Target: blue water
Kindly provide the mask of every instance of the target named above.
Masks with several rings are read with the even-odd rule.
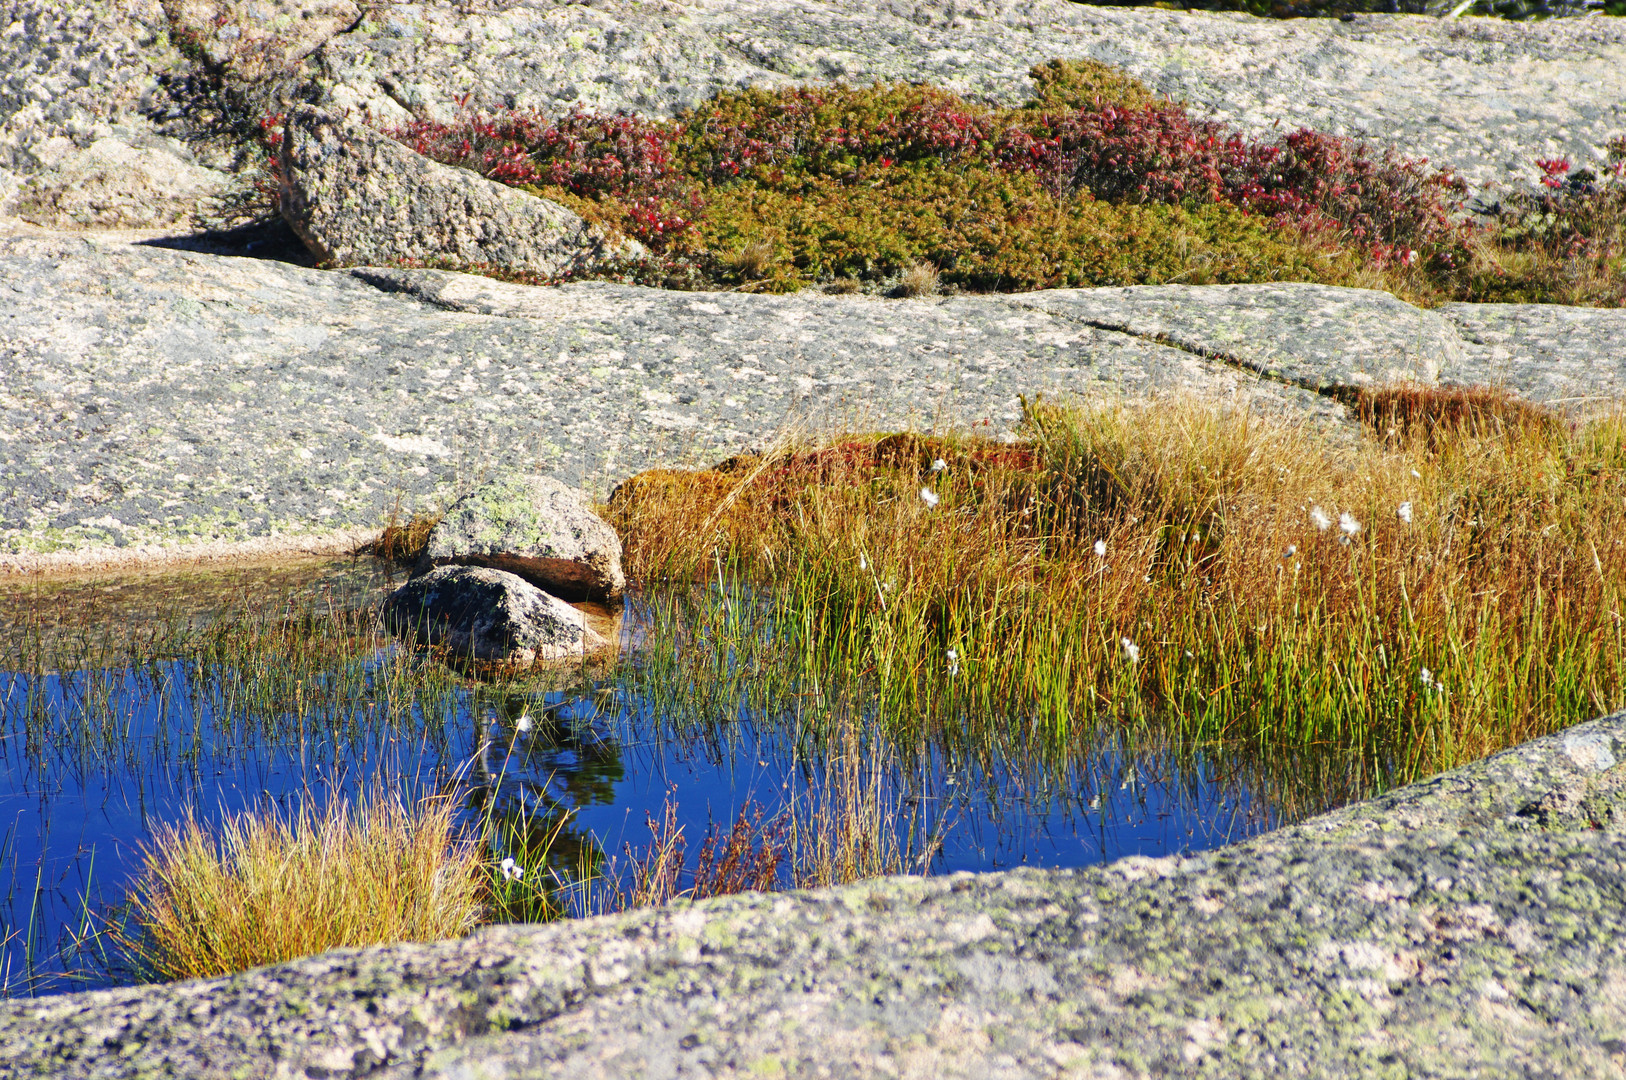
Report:
[[[567,868],[588,853],[612,869],[651,838],[646,822],[673,802],[693,860],[709,824],[728,825],[748,799],[773,812],[822,775],[792,719],[763,717],[741,706],[732,719],[678,732],[622,678],[574,689],[498,696],[473,686],[395,716],[363,692],[339,715],[249,722],[205,673],[178,660],[107,671],[26,674],[0,671],[0,985],[11,995],[56,992],[117,981],[101,962],[91,931],[105,924],[141,865],[141,849],[158,828],[193,815],[207,822],[247,808],[357,792],[382,775],[420,791],[455,789],[471,820],[490,799],[507,815],[525,813],[560,826],[554,855]],[[885,783],[904,838],[915,837],[916,870],[937,873],[1018,866],[1077,867],[1137,854],[1154,856],[1213,847],[1273,826],[1272,814],[1248,789],[1219,783],[1203,758],[1175,763],[1106,743],[1057,770],[999,761],[987,766],[952,761],[933,749],[890,760]],[[86,718],[109,716],[117,722],[99,727]]]

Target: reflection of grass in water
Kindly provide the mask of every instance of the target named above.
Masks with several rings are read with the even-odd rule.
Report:
[[[733,461],[713,472],[648,472],[623,485],[612,507],[635,579],[730,577],[762,584],[775,648],[788,651],[804,693],[857,695],[872,721],[901,746],[939,739],[980,760],[999,746],[1059,762],[1102,728],[1159,732],[1158,739],[1259,778],[1273,804],[1289,818],[1458,764],[1605,711],[1621,700],[1624,650],[1617,613],[1625,577],[1626,426],[1617,418],[1571,426],[1489,393],[1418,391],[1372,396],[1366,415],[1381,428],[1357,450],[1337,449],[1296,428],[1188,405],[1091,409],[1032,404],[1023,442],[901,437],[836,440]],[[729,635],[726,619],[694,634],[751,652],[752,634]]]

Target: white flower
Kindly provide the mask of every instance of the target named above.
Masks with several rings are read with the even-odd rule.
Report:
[[[516,731],[523,733],[531,731],[532,725],[532,721],[527,712],[522,714],[515,724]]]
[[[1340,529],[1345,535],[1353,537],[1362,530],[1362,525],[1352,514],[1346,511],[1340,515],[1339,524]]]
[[[1423,666],[1419,673],[1419,684],[1425,687],[1429,687],[1433,685],[1434,679],[1430,670]]]
[[[920,496],[929,508],[935,508],[940,501],[939,496],[928,488],[923,487],[920,491]]]
[[[859,563],[860,570],[868,570],[868,565],[866,555],[862,552],[860,552]]]
[[[1410,501],[1403,501],[1397,508],[1397,516],[1405,523],[1410,524],[1413,518],[1412,509],[1412,505]]]
[[[500,864],[500,870],[505,880],[516,880],[522,877],[523,873],[523,868],[518,866],[512,857],[505,857]]]
[[[1297,548],[1296,544],[1289,544],[1282,554],[1282,558],[1284,559],[1293,557],[1297,553]]]
[[[1120,641],[1129,660],[1132,664],[1138,662],[1140,651],[1139,647],[1131,641],[1128,637],[1124,637]]]
[[[1331,526],[1331,520],[1327,514],[1318,506],[1312,504],[1310,515],[1312,522],[1318,530],[1325,531]]]
[[[1094,544],[1094,552],[1099,557],[1105,557],[1107,549],[1106,541],[1099,539]]]
[[[932,462],[931,469],[934,472],[940,472],[946,470],[948,466],[947,462],[941,458],[937,458]]]
[[[958,655],[955,649],[950,648],[945,651],[945,657],[947,661],[947,669],[950,676],[958,675],[960,668],[958,661]]]

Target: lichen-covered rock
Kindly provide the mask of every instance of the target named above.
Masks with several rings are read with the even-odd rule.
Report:
[[[386,598],[383,609],[386,625],[395,633],[446,651],[451,657],[526,666],[536,662],[570,659],[608,644],[588,626],[581,612],[511,573],[485,568],[446,566],[409,580]]]
[[[519,576],[552,594],[574,600],[609,599],[620,595],[625,586],[620,541],[613,529],[595,514],[577,492],[548,476],[512,476],[490,481],[455,503],[431,532],[424,554],[425,566],[456,564],[494,567]]]
[[[235,80],[260,80],[283,73],[337,34],[357,24],[362,12],[354,0],[168,0],[165,7],[172,24],[172,34],[189,40],[208,64]]]
[[[1605,787],[1626,750],[1626,714],[1616,714],[1319,818],[1194,857],[1130,858],[1090,869],[884,879],[826,891],[742,895],[554,925],[494,927],[459,941],[332,952],[227,978],[0,1003],[0,1075],[102,1078],[255,1076],[437,1080],[667,1076],[1139,1078],[1598,1077],[1626,1076],[1626,840],[1574,816],[1538,824],[1519,809],[1578,783]]]
[[[457,265],[487,265],[548,276],[581,269],[612,256],[637,257],[644,250],[633,241],[610,239],[563,206],[487,180],[475,173],[435,163],[362,124],[314,107],[301,106],[288,114],[280,158],[282,178],[280,207],[283,217],[318,258],[337,265],[395,264],[404,260],[447,260]]]
[[[1020,424],[1020,394],[1135,401],[1183,395],[1297,419],[1339,438],[1352,430],[1343,404],[1305,385],[1336,387],[1405,358],[1461,357],[1438,368],[1440,382],[1502,382],[1532,400],[1606,407],[1626,392],[1626,311],[1507,305],[1475,322],[1471,311],[1417,312],[1380,293],[1284,283],[1213,291],[1232,302],[1216,311],[1179,286],[1161,295],[1184,298],[1150,324],[1160,290],[1148,289],[1130,312],[1117,288],[1100,291],[1126,320],[1107,330],[1080,316],[1086,297],[1042,311],[1038,295],[963,295],[908,304],[861,296],[682,293],[600,282],[538,288],[443,271],[369,268],[334,274],[276,262],[51,236],[0,237],[0,524],[0,565],[35,568],[73,559],[343,530],[372,535],[391,512],[447,506],[496,461],[535,462],[564,483],[599,494],[639,470],[714,462],[771,440],[791,415],[813,424],[901,430],[928,424],[1010,433]],[[1320,321],[1327,305],[1341,312],[1336,324]]]
[[[64,229],[181,227],[189,229],[196,221],[217,219],[235,185],[226,174],[200,166],[184,146],[175,140],[147,135],[137,146],[114,138],[100,138],[81,150],[65,137],[57,137],[34,151],[47,167],[29,177],[14,197],[16,215],[34,224]]]

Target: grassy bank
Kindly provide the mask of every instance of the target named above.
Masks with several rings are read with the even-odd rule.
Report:
[[[828,87],[728,92],[672,122],[582,113],[553,118],[521,112],[469,115],[450,123],[423,121],[391,133],[420,152],[564,203],[587,218],[643,242],[651,256],[610,271],[611,276],[673,287],[790,291],[807,286],[913,294],[947,288],[1008,291],[1071,286],[1299,281],[1378,288],[1423,305],[1449,300],[1620,305],[1626,296],[1626,133],[1612,142],[1602,175],[1556,160],[1529,162],[1531,190],[1506,194],[1493,212],[1473,218],[1464,211],[1465,184],[1451,173],[1368,143],[1306,130],[1260,141],[1194,116],[1183,104],[1159,98],[1134,79],[1094,61],[1055,61],[1032,69],[1036,96],[1020,108],[992,108],[928,86]]]
[[[1333,443],[1309,429],[1191,402],[1099,407],[1034,401],[1015,440],[900,434],[809,439],[698,471],[650,471],[624,482],[605,510],[623,538],[633,594],[623,625],[630,650],[573,668],[479,673],[392,643],[377,620],[377,593],[246,608],[201,623],[195,616],[111,648],[84,633],[13,634],[0,727],[36,775],[131,773],[155,790],[208,790],[223,758],[252,757],[256,778],[296,760],[306,788],[271,814],[264,802],[160,831],[121,911],[105,914],[133,968],[165,976],[222,971],[340,945],[454,934],[478,922],[542,920],[749,889],[813,886],[930,868],[942,821],[921,811],[945,793],[918,777],[1018,777],[1014,790],[1104,791],[1102,779],[1080,780],[1105,749],[1129,767],[1160,761],[1292,820],[1476,758],[1620,706],[1626,662],[1620,614],[1626,574],[1626,419],[1574,422],[1495,392],[1400,388],[1351,396],[1364,437]],[[610,801],[632,746],[675,745],[726,760],[745,726],[786,765],[784,785],[737,795],[728,816],[685,829],[671,800],[619,846],[579,825],[579,807]],[[405,786],[357,798],[357,781],[383,773],[406,777]],[[79,949],[112,955],[109,939],[83,933]],[[162,718],[149,732],[132,720],[142,709]]]
[[[865,717],[903,746],[940,738],[979,755],[994,747],[1060,761],[1107,725],[1240,758],[1263,777],[1287,815],[1436,772],[1598,714],[1622,703],[1626,656],[1619,616],[1625,572],[1626,427],[1616,418],[1576,426],[1492,392],[1407,390],[1365,396],[1359,404],[1372,433],[1358,452],[1325,444],[1304,430],[1196,405],[1090,409],[1032,403],[1020,443],[896,436],[793,447],[700,473],[648,472],[623,486],[612,505],[636,578],[735,577],[760,584],[771,634],[829,699],[861,701]]]

